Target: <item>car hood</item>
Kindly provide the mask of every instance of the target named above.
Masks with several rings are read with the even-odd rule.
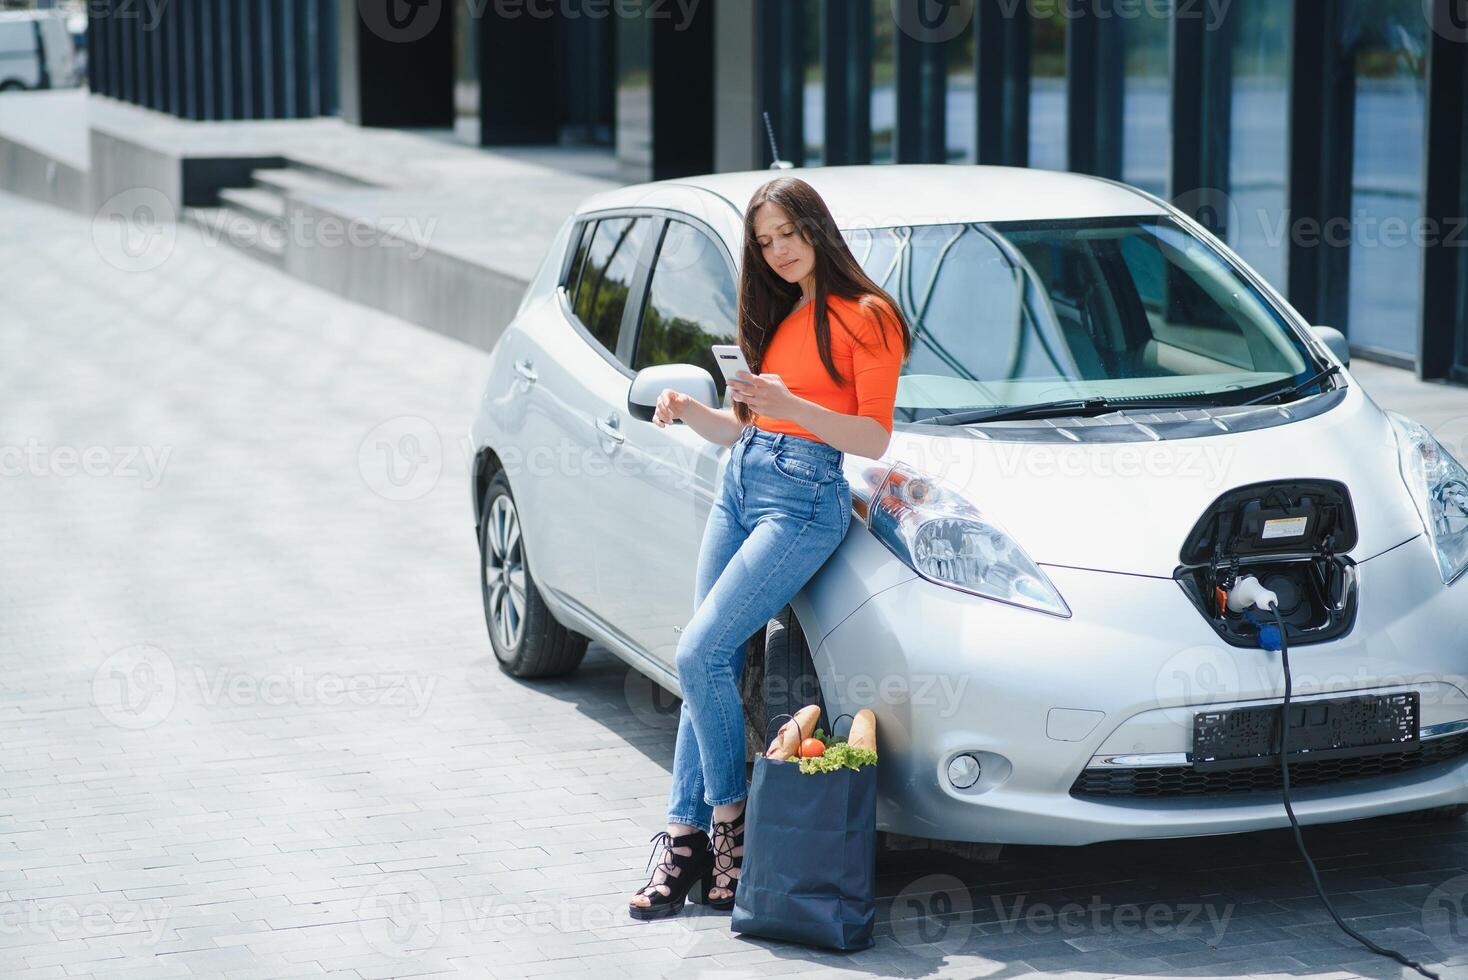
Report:
[[[1208,418],[1214,434],[1170,439],[1167,425],[1135,425],[1120,413],[1098,418],[1024,423],[1024,428],[911,426],[896,430],[881,464],[900,462],[961,492],[988,517],[1003,527],[1037,563],[1170,578],[1180,561],[1180,549],[1195,524],[1212,502],[1232,488],[1265,481],[1310,478],[1338,480],[1348,488],[1359,527],[1359,539],[1348,555],[1359,563],[1422,532],[1420,519],[1400,475],[1396,442],[1390,422],[1380,408],[1354,383],[1344,390],[1313,397],[1332,401],[1330,409],[1302,418],[1305,400],[1282,406],[1247,410],[1253,429],[1225,432],[1226,424]],[[1043,441],[1025,441],[1023,431],[1038,426],[1048,430]],[[1132,430],[1119,442],[1115,425]]]

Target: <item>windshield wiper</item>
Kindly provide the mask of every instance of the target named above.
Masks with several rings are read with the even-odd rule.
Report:
[[[1305,381],[1272,391],[1240,403],[1242,405],[1253,405],[1274,398],[1282,399],[1299,392],[1339,372],[1340,364],[1331,364]]]
[[[1203,403],[1159,400],[1132,399],[1115,402],[1099,396],[1089,398],[1061,400],[1032,404],[950,412],[920,420],[921,424],[956,425],[1031,418],[1063,417],[1098,414],[1123,409],[1174,409],[1206,407]]]

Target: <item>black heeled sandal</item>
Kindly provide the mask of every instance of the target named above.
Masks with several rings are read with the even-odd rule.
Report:
[[[629,914],[636,920],[653,920],[677,914],[682,910],[689,893],[698,886],[700,898],[706,903],[711,880],[710,873],[714,860],[709,835],[699,828],[691,833],[674,837],[663,830],[649,839],[655,843],[648,865],[660,848],[664,854],[648,883],[636,892],[651,899],[646,907],[629,904]],[[692,852],[688,855],[675,854],[675,849],[687,847]],[[664,882],[656,882],[656,870],[664,871]],[[659,890],[660,886],[668,888],[670,893],[665,895]]]
[[[744,841],[744,820],[747,805],[734,820],[726,822],[715,822],[713,839],[720,842],[713,845],[713,862],[709,873],[710,887],[727,889],[731,893],[728,897],[720,899],[709,898],[706,889],[704,895],[704,904],[711,908],[727,911],[733,909],[740,879],[730,874],[737,869],[742,872],[742,854],[735,855],[734,850],[742,848]]]

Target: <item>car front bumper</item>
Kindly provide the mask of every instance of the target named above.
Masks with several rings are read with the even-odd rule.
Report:
[[[920,837],[1001,843],[1082,844],[1107,840],[1235,833],[1289,825],[1277,790],[1172,797],[1072,795],[1072,785],[1089,766],[1177,761],[1190,751],[1194,710],[1278,703],[1284,691],[1279,653],[1228,646],[1215,634],[1173,580],[1048,565],[1044,569],[1071,607],[1071,618],[1059,618],[887,572],[884,586],[824,634],[813,656],[831,717],[869,706],[879,715],[879,829]],[[1423,536],[1360,563],[1360,606],[1352,632],[1337,640],[1290,649],[1294,699],[1300,701],[1360,692],[1418,691],[1424,733],[1451,732],[1453,723],[1468,721],[1468,586],[1443,587]],[[1397,772],[1293,788],[1292,801],[1300,823],[1333,822],[1468,802],[1468,753]],[[967,753],[978,759],[980,776],[972,787],[957,789],[948,778],[950,762]]]

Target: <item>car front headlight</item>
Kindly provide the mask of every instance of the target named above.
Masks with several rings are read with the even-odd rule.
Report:
[[[1468,472],[1424,426],[1388,409],[1387,415],[1395,431],[1402,477],[1408,488],[1434,550],[1443,582],[1451,585],[1468,567]]]
[[[960,494],[900,463],[893,465],[873,496],[868,512],[868,528],[892,552],[925,579],[972,594],[1068,618],[1071,611],[1048,578],[1009,535]]]

